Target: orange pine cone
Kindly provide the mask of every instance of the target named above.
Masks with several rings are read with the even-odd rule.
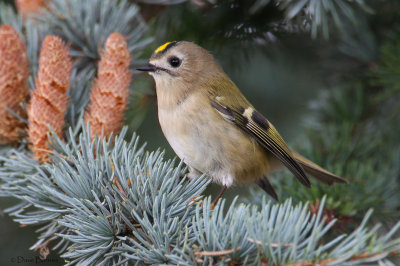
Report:
[[[45,0],[15,0],[15,4],[19,12],[21,12],[24,17],[32,13],[39,13],[39,10],[43,7],[45,6]]]
[[[25,130],[26,124],[10,113],[7,107],[17,114],[22,117],[26,117],[26,113],[20,104],[26,102],[28,94],[27,79],[29,75],[29,63],[27,57],[25,45],[14,28],[8,25],[4,25],[0,27],[0,144],[10,144],[18,142],[22,137],[21,133]]]
[[[129,87],[131,79],[131,74],[128,68],[130,63],[130,56],[125,39],[120,33],[112,33],[108,38],[105,45],[98,68],[97,78],[93,84],[90,96],[90,103],[85,115],[85,123],[90,123],[91,135],[93,139],[95,135],[108,138],[112,132],[117,135],[123,127],[124,111],[128,103],[129,93]]]
[[[70,79],[72,68],[72,62],[69,54],[69,50],[60,38],[55,36],[47,36],[43,42],[39,60],[39,68],[38,75],[36,79],[36,90],[32,92],[31,100],[28,108],[29,132],[29,139],[34,156],[39,162],[45,162],[49,161],[48,133],[50,133],[49,125],[61,139],[65,122],[64,117],[68,106],[69,100],[66,94],[70,84]]]

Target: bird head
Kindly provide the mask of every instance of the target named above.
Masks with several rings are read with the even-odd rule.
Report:
[[[156,49],[150,59],[148,64],[137,68],[137,70],[146,71],[155,79],[157,90],[160,87],[181,86],[185,87],[190,86],[195,86],[213,79],[222,73],[225,74],[219,64],[209,52],[203,48],[191,42],[185,41],[174,42],[167,42]]]

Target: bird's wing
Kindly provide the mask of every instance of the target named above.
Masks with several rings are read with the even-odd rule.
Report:
[[[211,100],[210,103],[223,117],[234,124],[257,141],[261,145],[275,156],[294,174],[303,185],[310,187],[310,182],[301,166],[296,161],[287,145],[273,125],[251,106],[246,108],[239,106],[229,105],[218,99],[218,96],[215,100]]]

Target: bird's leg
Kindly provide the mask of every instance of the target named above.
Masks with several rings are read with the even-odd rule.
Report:
[[[227,186],[225,185],[223,185],[221,190],[218,195],[211,204],[211,210],[213,210],[215,206],[218,201],[222,196],[226,190],[227,188]]]

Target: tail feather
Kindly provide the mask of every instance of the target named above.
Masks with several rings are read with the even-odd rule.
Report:
[[[269,181],[267,177],[263,177],[265,178],[259,180],[257,183],[257,185],[263,189],[266,192],[273,198],[278,202],[279,202],[279,199],[277,194]]]
[[[297,162],[298,163],[302,166],[305,172],[313,177],[319,181],[326,184],[331,185],[336,182],[339,183],[348,183],[348,181],[327,171],[321,167],[297,153],[292,151],[292,155]]]

